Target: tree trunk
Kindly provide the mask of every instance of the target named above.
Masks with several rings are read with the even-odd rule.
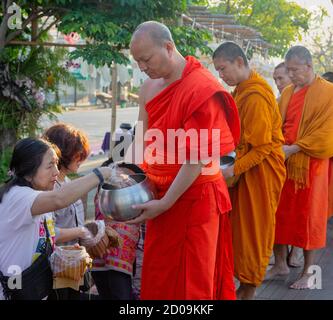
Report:
[[[31,39],[32,41],[36,41],[37,40],[38,30],[38,19],[35,19],[31,21]],[[35,9],[34,10],[35,12]]]
[[[112,151],[115,143],[114,142],[112,139],[114,133],[116,129],[116,115],[117,95],[117,66],[115,62],[114,62],[111,70],[112,80],[112,103],[111,122],[110,141],[110,148],[109,157],[113,156],[112,155]]]
[[[0,131],[0,153],[2,153],[6,148],[14,146],[17,140],[16,135],[16,130],[12,128],[13,129],[6,129],[1,128]]]

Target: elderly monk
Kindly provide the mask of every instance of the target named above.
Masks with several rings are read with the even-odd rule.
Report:
[[[231,215],[233,234],[233,242],[235,269],[235,274],[241,283],[237,291],[238,299],[253,299],[256,287],[260,285],[264,277],[273,249],[275,225],[275,215],[280,195],[286,175],[282,147],[284,141],[281,129],[281,117],[279,113],[278,106],[272,90],[266,81],[257,73],[249,67],[248,61],[242,49],[236,44],[232,42],[225,42],[218,47],[213,55],[214,65],[220,76],[229,86],[236,86],[233,95],[238,108],[241,122],[241,141],[236,150],[237,158],[234,166],[224,172],[225,178],[235,175],[240,177],[238,182],[232,191],[232,210]]]
[[[286,66],[284,62],[280,62],[275,68],[273,74],[273,78],[277,87],[279,91],[279,94],[281,95],[283,89],[292,83],[290,78],[289,77]],[[287,256],[287,262],[290,267],[300,267],[302,266],[302,262],[300,261],[302,256],[302,249],[297,247],[291,246],[290,250]],[[279,96],[277,100],[279,101],[280,97],[280,96]]]
[[[214,145],[212,139],[212,129],[219,129],[219,142],[220,151],[218,158],[234,149],[239,140],[240,126],[237,108],[231,95],[227,93],[214,77],[194,58],[190,56],[185,58],[177,51],[169,29],[161,23],[150,21],[138,26],[131,39],[130,50],[140,69],[149,76],[142,86],[140,93],[140,108],[139,117],[148,133],[156,131],[163,133],[163,148],[156,148],[155,153],[161,155],[163,161],[152,161],[151,154],[147,153],[143,167],[150,179],[155,182],[158,193],[158,199],[133,207],[143,210],[142,214],[130,223],[139,223],[148,219],[145,243],[142,277],[142,299],[235,299],[235,289],[233,279],[233,266],[231,229],[228,212],[231,208],[227,187],[219,168],[219,161],[211,174],[202,174],[204,166],[202,161],[208,159],[199,157],[196,163],[189,163],[188,154],[194,150],[186,143],[186,161],[168,162],[169,146],[173,142],[166,138],[169,129],[182,129],[187,132],[192,129],[200,137],[202,129],[206,129],[208,139],[204,145],[210,154]],[[146,151],[154,143],[148,140]]]
[[[329,201],[328,206],[328,218],[331,218],[333,215],[333,158],[331,158],[329,164],[329,177],[328,197]],[[322,76],[324,79],[332,83],[333,83],[333,72],[327,72],[322,75]]]
[[[294,46],[286,54],[285,61],[289,75],[293,83],[283,91],[279,104],[283,122],[283,132],[286,143],[283,148],[285,153],[287,172],[287,178],[282,193],[277,213],[275,246],[274,250],[275,256],[275,266],[268,271],[267,278],[273,278],[277,275],[289,274],[289,269],[286,263],[287,244],[303,248],[304,258],[304,268],[299,279],[289,287],[295,289],[305,289],[311,287],[310,278],[312,274],[310,268],[314,263],[315,254],[316,250],[325,247],[326,241],[327,214],[328,206],[328,173],[329,159],[333,154],[333,85],[315,74],[313,68],[311,53],[304,46]]]
[[[291,79],[290,79],[284,62],[282,62],[276,66],[273,73],[273,78],[278,89],[280,94],[282,93],[283,89],[287,86],[291,84]]]

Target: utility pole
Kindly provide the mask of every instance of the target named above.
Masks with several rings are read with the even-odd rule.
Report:
[[[116,121],[116,115],[117,95],[117,66],[115,62],[113,62],[111,70],[112,80],[112,101],[111,106],[112,104],[111,121],[110,141],[110,145],[109,158],[112,156],[112,151],[114,146],[114,142],[112,139],[114,131],[115,133]]]

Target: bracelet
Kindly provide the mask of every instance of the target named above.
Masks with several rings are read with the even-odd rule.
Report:
[[[97,176],[99,180],[101,185],[104,183],[104,179],[103,176],[98,168],[96,168],[91,171]]]

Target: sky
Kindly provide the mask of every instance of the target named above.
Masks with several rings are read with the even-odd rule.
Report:
[[[316,9],[319,6],[325,7],[328,11],[330,14],[332,18],[333,16],[333,5],[331,1],[329,0],[291,0],[288,2],[295,2],[304,7],[310,11],[312,11]]]

